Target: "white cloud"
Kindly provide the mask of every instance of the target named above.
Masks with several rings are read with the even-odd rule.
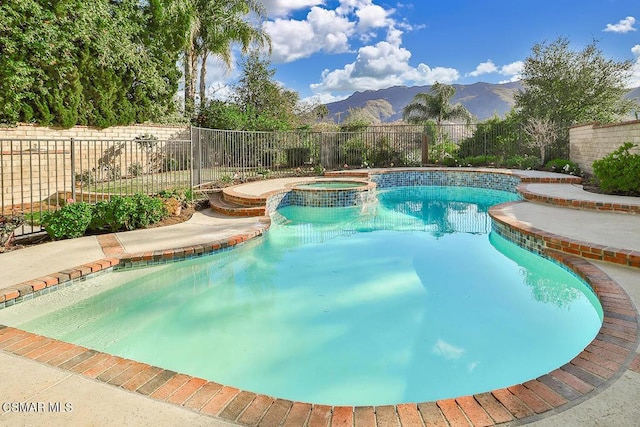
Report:
[[[315,94],[311,96],[304,98],[300,100],[301,103],[305,103],[313,105],[322,104],[326,104],[334,102],[340,101],[349,97],[349,94],[345,94],[340,96],[336,96],[330,93],[322,93],[318,94]]]
[[[633,46],[631,50],[636,57],[636,61],[633,66],[631,73],[631,79],[630,77],[629,87],[633,88],[640,87],[640,44],[636,44],[638,45]]]
[[[421,63],[413,70],[405,75],[406,79],[417,85],[428,85],[437,82],[445,84],[449,84],[452,83],[460,78],[460,74],[456,69],[443,67],[438,67],[432,68],[425,64]]]
[[[264,26],[265,31],[270,34],[272,41],[272,61],[277,62],[290,62],[310,56],[317,52],[334,53],[343,53],[349,51],[349,38],[355,31],[355,24],[344,17],[340,16],[334,11],[317,7],[313,7],[304,21],[289,19],[278,19],[266,22]]]
[[[340,4],[336,9],[337,12],[342,15],[347,15],[353,13],[355,10],[364,8],[373,4],[371,0],[340,0]]]
[[[498,69],[496,65],[490,60],[487,61],[479,64],[473,72],[468,73],[468,76],[476,77],[480,75],[494,73],[498,71]]]
[[[500,74],[507,76],[509,76],[509,78],[505,80],[498,82],[501,83],[515,82],[523,79],[521,74],[523,70],[524,66],[524,61],[516,61],[512,63],[505,65],[500,68]]]
[[[500,68],[500,74],[507,75],[518,75],[522,73],[524,66],[524,62],[522,61],[516,61],[512,63],[505,65]]]
[[[324,4],[324,0],[263,0],[263,3],[267,11],[269,17],[278,17],[287,16],[293,11]]]
[[[521,80],[521,75],[524,65],[524,61],[518,61],[499,67],[494,64],[492,60],[487,61],[479,64],[474,71],[470,72],[465,76],[477,77],[481,75],[497,73],[509,77],[508,79],[500,81],[499,83],[515,82],[516,81]]]
[[[354,12],[358,18],[358,30],[361,32],[365,32],[370,29],[381,28],[389,25],[388,16],[394,11],[390,10],[386,10],[380,6],[376,5],[367,5]]]
[[[607,24],[605,29],[602,31],[609,32],[622,33],[626,33],[632,31],[636,31],[636,28],[633,27],[636,21],[635,17],[629,16],[623,19],[622,19],[616,24]]]
[[[357,56],[345,65],[324,70],[318,82],[309,86],[315,97],[328,101],[342,93],[365,90],[375,90],[397,85],[432,84],[436,82],[451,83],[460,78],[460,73],[454,68],[433,67],[423,63],[416,66],[410,64],[411,52],[402,46],[403,32],[416,29],[406,22],[398,22],[394,19],[395,9],[374,4],[374,0],[339,0],[339,5],[332,9],[322,6],[326,2],[298,0],[290,2],[271,0],[266,3],[269,10],[284,14],[265,23],[263,28],[271,35],[273,51],[271,59],[275,63],[291,62],[320,53],[335,54],[352,52]],[[286,13],[300,8],[305,5],[314,4],[304,19],[286,17]]]
[[[396,85],[413,84],[431,84],[437,81],[443,83],[450,83],[461,77],[456,69],[439,67],[432,68],[425,64],[420,64],[416,67],[412,67],[409,63],[411,52],[401,46],[401,36],[402,32],[395,29],[389,32],[387,40],[371,45],[360,48],[355,62],[350,63],[339,69],[323,71],[320,83],[312,84],[311,88],[314,93],[323,93],[335,91],[349,91],[376,90]]]

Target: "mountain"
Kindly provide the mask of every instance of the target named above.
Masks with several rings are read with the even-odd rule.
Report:
[[[431,86],[396,86],[385,89],[356,92],[344,100],[326,104],[329,112],[328,118],[340,124],[349,114],[349,109],[362,109],[358,116],[369,120],[373,123],[394,122],[402,119],[402,109],[412,101],[416,94],[430,91]],[[515,103],[514,95],[523,88],[520,82],[516,82],[501,84],[479,83],[468,85],[453,84],[456,92],[451,101],[452,104],[460,103],[475,116],[477,120],[482,121],[497,115],[503,117],[509,112]],[[637,99],[640,103],[640,87],[628,91],[625,98]]]
[[[640,87],[636,87],[638,88],[633,89],[626,94],[625,97],[631,99],[636,99],[639,103],[640,101]]]
[[[416,94],[430,91],[431,86],[396,86],[385,89],[356,92],[344,100],[326,104],[329,112],[329,118],[339,123],[347,116],[350,109],[362,108],[367,117],[372,116],[377,118],[379,122],[393,122],[401,119],[403,108],[412,101]],[[514,96],[522,87],[519,82],[501,84],[479,83],[468,85],[452,85],[457,90],[451,101],[453,104],[459,103],[466,107],[478,120],[484,120],[497,114],[502,117],[514,106]]]

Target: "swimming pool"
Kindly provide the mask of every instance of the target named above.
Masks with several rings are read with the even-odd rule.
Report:
[[[515,197],[508,193],[457,188],[409,187],[379,191],[379,203],[341,208],[284,207],[265,239],[212,257],[148,270],[143,276],[64,310],[21,324],[21,328],[257,392],[314,403],[365,405],[431,400],[483,391],[520,382],[547,372],[569,360],[590,342],[599,329],[601,314],[598,303],[584,284],[560,267],[535,256],[490,233],[489,205]],[[467,387],[467,379],[480,377],[489,381]],[[512,369],[504,353],[515,349],[523,350],[512,357]],[[479,330],[479,326],[499,326],[500,333]],[[535,365],[534,372],[523,369]]]

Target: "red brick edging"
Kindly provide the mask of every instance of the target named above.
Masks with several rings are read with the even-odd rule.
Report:
[[[525,239],[529,238],[539,243],[546,249],[553,250],[589,259],[608,262],[625,266],[636,268],[640,268],[640,252],[631,250],[606,246],[559,236],[539,229],[519,221],[506,213],[507,208],[516,204],[527,203],[527,201],[517,201],[497,205],[490,208],[489,213],[492,219],[496,222],[523,235]]]
[[[523,198],[530,201],[560,207],[587,210],[610,212],[615,212],[635,214],[640,214],[640,204],[602,202],[598,202],[589,200],[575,199],[569,199],[538,194],[527,190],[526,182],[517,186],[517,191],[521,194]]]

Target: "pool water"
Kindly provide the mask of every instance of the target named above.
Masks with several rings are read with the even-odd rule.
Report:
[[[426,401],[478,393],[523,382],[549,372],[571,360],[595,337],[602,323],[602,308],[586,285],[560,266],[532,254],[492,233],[487,211],[492,204],[516,199],[514,194],[490,190],[449,187],[407,187],[379,191],[378,203],[350,208],[316,208],[289,206],[279,210],[266,237],[221,254],[145,270],[139,277],[62,309],[16,325],[26,330],[247,390],[287,399],[332,405],[378,405]],[[116,281],[121,273],[111,273],[109,277]]]

